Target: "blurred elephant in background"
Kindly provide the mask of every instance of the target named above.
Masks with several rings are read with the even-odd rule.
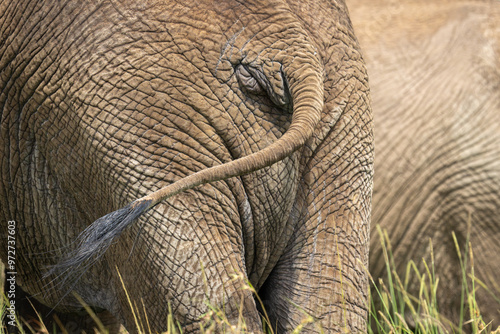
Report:
[[[255,0],[202,1],[30,1],[24,0],[0,2],[0,76],[1,144],[0,229],[7,232],[7,221],[16,221],[16,280],[23,290],[59,312],[75,313],[78,320],[82,306],[67,289],[72,288],[90,307],[107,313],[110,325],[121,323],[133,331],[134,319],[118,271],[133,303],[144,303],[151,331],[165,331],[169,305],[185,333],[199,331],[199,318],[210,310],[208,304],[223,310],[232,326],[237,324],[242,313],[249,331],[263,331],[254,296],[235,275],[239,273],[256,288],[268,308],[272,327],[287,333],[301,323],[305,311],[316,319],[304,331],[361,332],[366,330],[368,275],[360,268],[367,263],[372,181],[372,125],[366,71],[344,1]],[[7,262],[7,237],[1,234],[2,261]]]
[[[411,260],[418,264],[421,273],[425,272],[421,261],[424,257],[430,266],[429,238],[432,242],[436,274],[439,278],[438,297],[440,301],[439,310],[457,326],[461,303],[462,270],[451,232],[454,232],[463,253],[469,239],[473,248],[475,276],[489,288],[489,293],[476,282],[476,297],[485,322],[493,321],[494,329],[500,322],[500,205],[500,1],[439,1],[349,0],[348,4],[356,33],[365,56],[370,80],[375,126],[376,157],[373,202],[370,265],[370,271],[375,278],[385,276],[385,267],[377,225],[387,230],[400,276],[404,277],[406,265]],[[414,274],[410,279],[414,294],[418,295],[418,283]]]

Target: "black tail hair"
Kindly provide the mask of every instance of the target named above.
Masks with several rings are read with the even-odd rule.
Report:
[[[64,256],[60,262],[50,268],[45,277],[56,275],[60,281],[56,282],[64,287],[69,282],[73,287],[81,276],[94,264],[101,258],[117,237],[140,216],[149,209],[152,202],[151,200],[137,200],[122,208],[108,214],[96,220],[83,231],[78,237],[76,243],[76,248]]]

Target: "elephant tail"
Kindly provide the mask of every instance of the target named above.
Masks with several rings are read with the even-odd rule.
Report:
[[[289,156],[304,145],[312,135],[319,122],[323,108],[323,73],[316,57],[311,57],[312,61],[305,59],[299,64],[302,68],[286,74],[288,79],[290,92],[293,100],[293,112],[291,125],[281,138],[267,147],[257,152],[221,165],[215,166],[195,173],[166,186],[158,190],[98,219],[85,229],[78,237],[76,248],[61,261],[50,269],[46,276],[55,274],[66,279],[70,276],[80,276],[102,256],[118,236],[139,217],[148,210],[162,201],[179,193],[199,185],[247,174],[271,165]]]

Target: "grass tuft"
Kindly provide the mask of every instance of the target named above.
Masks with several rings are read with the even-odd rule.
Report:
[[[500,327],[494,331],[490,325],[483,321],[476,299],[477,284],[491,293],[483,282],[479,281],[474,275],[474,259],[471,245],[468,236],[465,245],[465,250],[461,250],[455,234],[452,235],[459,258],[460,268],[462,274],[460,319],[458,324],[454,324],[439,312],[438,303],[440,295],[439,284],[439,277],[436,277],[433,247],[430,241],[430,263],[422,259],[424,271],[420,272],[416,264],[412,260],[407,264],[404,280],[398,275],[389,238],[387,232],[376,226],[380,237],[386,268],[386,277],[375,282],[370,275],[372,286],[370,300],[370,312],[368,322],[368,330],[369,334],[380,333],[388,333],[392,334],[407,333],[436,334],[464,333],[464,326],[470,326],[472,334],[500,334]],[[417,277],[419,287],[418,296],[408,293],[409,277]]]

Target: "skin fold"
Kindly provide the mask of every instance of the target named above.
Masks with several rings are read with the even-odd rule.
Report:
[[[207,304],[224,310],[230,323],[236,325],[242,313],[249,331],[262,332],[261,321],[253,295],[245,286],[246,279],[257,289],[278,332],[289,332],[303,321],[305,311],[316,319],[305,327],[304,332],[364,332],[366,328],[368,278],[362,266],[367,267],[373,165],[372,124],[366,69],[343,1],[165,1],[60,1],[0,1],[0,77],[1,143],[0,228],[3,237],[8,220],[16,220],[16,283],[27,293],[77,323],[83,322],[81,304],[68,292],[73,291],[100,314],[111,329],[123,323],[130,332],[135,330],[134,319],[123,286],[134,303],[144,305],[152,331],[165,331],[169,307],[186,333],[199,331],[199,319],[210,310]],[[6,262],[7,238],[0,239],[2,261]]]
[[[370,270],[375,279],[386,276],[377,224],[387,230],[399,275],[404,280],[407,263],[413,259],[421,273],[425,272],[422,259],[431,265],[429,241],[432,240],[435,272],[439,280],[438,290],[439,310],[455,326],[459,325],[462,282],[460,263],[452,236],[453,231],[464,258],[468,240],[472,247],[477,302],[484,320],[494,329],[500,325],[500,284],[500,134],[500,3],[496,1],[376,1],[350,0],[348,3],[356,32],[365,55],[370,79],[375,123],[376,158],[373,203],[370,263]],[[418,296],[419,284],[414,273],[409,280],[411,292]],[[470,274],[470,255],[467,270]],[[465,320],[471,317],[465,312]],[[488,287],[488,292],[479,282]]]

